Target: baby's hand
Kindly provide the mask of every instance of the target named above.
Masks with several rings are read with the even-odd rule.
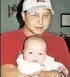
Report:
[[[46,71],[46,68],[44,64],[40,64],[41,70],[33,73],[33,74],[30,75],[33,76],[38,76],[39,75],[41,71]]]
[[[41,68],[42,71],[46,71],[46,68],[44,64],[40,64]]]
[[[60,72],[65,76],[67,76],[68,72],[68,70],[63,66],[59,66],[58,69],[59,73]]]
[[[30,75],[33,76],[38,76],[40,73],[40,71],[36,71],[38,72],[34,72],[33,74]]]

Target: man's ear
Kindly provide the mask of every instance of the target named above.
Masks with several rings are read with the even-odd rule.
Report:
[[[24,50],[21,51],[24,52]]]
[[[25,14],[22,10],[21,15],[22,17],[25,22]]]

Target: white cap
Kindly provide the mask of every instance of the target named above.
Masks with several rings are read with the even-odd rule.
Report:
[[[39,8],[43,8],[43,7],[47,8],[51,10],[52,14],[54,14],[54,10],[53,12],[50,0],[25,0],[23,4],[22,10],[25,11],[26,10],[30,13],[34,14]]]

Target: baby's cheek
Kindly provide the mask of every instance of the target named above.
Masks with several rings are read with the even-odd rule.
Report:
[[[43,55],[39,57],[41,58],[40,59],[43,64],[43,60],[44,61],[46,57]]]
[[[24,59],[27,61],[32,61],[32,57],[30,56],[28,56]]]
[[[28,60],[31,61],[33,60],[33,57],[29,56],[31,57],[28,57]]]
[[[37,60],[41,65],[43,63],[43,59],[42,58],[38,58]]]

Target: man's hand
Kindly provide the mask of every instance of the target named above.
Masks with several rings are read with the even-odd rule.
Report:
[[[70,73],[69,72],[67,77],[70,77]]]
[[[41,71],[39,75],[37,76],[40,77],[64,77],[57,71],[53,71],[55,70],[51,71]]]
[[[1,77],[32,77],[28,75],[25,75],[19,72],[18,70],[14,65],[10,64],[6,64],[6,65],[1,66]]]
[[[67,77],[68,73],[68,71],[65,66],[61,65],[63,66],[59,66],[58,68],[58,72],[59,71],[66,77]]]

